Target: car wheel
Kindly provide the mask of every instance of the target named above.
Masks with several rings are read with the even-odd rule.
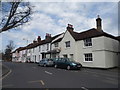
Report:
[[[46,67],[46,64],[42,65],[45,67]]]
[[[55,68],[57,68],[57,65],[54,65]]]
[[[67,69],[68,70],[70,70],[70,66],[68,64]]]

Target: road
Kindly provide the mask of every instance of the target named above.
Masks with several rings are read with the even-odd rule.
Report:
[[[103,70],[98,69],[94,69],[82,68],[82,70],[70,70],[60,69],[56,69],[53,67],[41,67],[36,65],[38,64],[30,63],[17,63],[7,62],[3,62],[4,65],[8,66],[11,70],[11,72],[6,77],[2,79],[2,87],[5,88],[82,88],[85,90],[87,90],[87,88],[117,88],[118,86],[118,74],[117,69]]]

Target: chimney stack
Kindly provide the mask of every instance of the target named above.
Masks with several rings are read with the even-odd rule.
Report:
[[[97,17],[96,22],[97,30],[101,31],[102,29],[102,20],[98,14],[98,19]]]
[[[39,36],[38,35],[37,41],[40,42],[41,41],[41,37]]]
[[[45,39],[50,39],[51,38],[51,34],[46,33]]]
[[[36,43],[38,41],[33,40],[33,43]]]
[[[69,24],[68,23],[67,30],[72,30],[73,31],[74,30],[73,25]]]

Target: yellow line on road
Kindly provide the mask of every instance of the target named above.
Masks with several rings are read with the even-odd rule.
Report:
[[[35,80],[37,81],[29,81],[29,83],[33,83],[40,82],[40,80]]]
[[[1,80],[8,76],[12,71],[10,68],[10,71],[5,75],[1,78],[0,79]]]
[[[40,81],[42,85],[44,85],[46,84],[41,80]]]
[[[27,83],[42,83],[40,84],[44,85],[46,84],[42,81],[44,80],[37,80],[35,81],[30,81]]]

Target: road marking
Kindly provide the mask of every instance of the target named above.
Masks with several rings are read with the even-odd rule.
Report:
[[[53,74],[47,71],[44,72],[51,75]]]
[[[40,81],[42,85],[44,85],[46,84],[41,80]]]
[[[10,71],[5,75],[1,78],[0,79],[1,80],[8,76],[12,71],[10,68]]]
[[[29,83],[33,83],[40,82],[40,80],[35,80],[37,81],[29,81]]]
[[[27,83],[42,83],[40,84],[44,85],[46,84],[42,81],[44,80],[37,80],[35,81],[30,81]]]
[[[88,89],[84,87],[80,87],[84,90],[88,90]]]

